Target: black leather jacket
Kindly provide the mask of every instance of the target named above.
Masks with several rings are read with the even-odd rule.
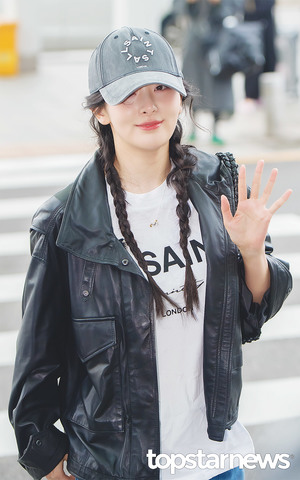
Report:
[[[19,462],[36,480],[48,474],[69,451],[68,468],[73,475],[87,480],[130,479],[158,479],[159,470],[148,469],[146,455],[149,448],[158,455],[160,448],[159,409],[151,291],[148,282],[119,240],[113,235],[104,179],[97,152],[72,185],[48,200],[34,216],[31,229],[32,258],[25,285],[23,301],[24,318],[18,340],[13,386],[9,408],[10,419],[15,429],[20,455]],[[242,261],[224,229],[220,208],[220,196],[223,192],[232,202],[232,182],[230,173],[217,157],[194,151],[199,160],[189,184],[190,198],[198,212],[207,260],[207,283],[204,336],[204,382],[209,438],[222,442],[225,430],[236,421],[241,387],[242,343],[259,337],[262,324],[278,311],[291,288],[292,281],[287,265],[271,256],[271,245],[266,244],[272,284],[260,306],[252,303],[252,297],[243,280]],[[66,434],[52,425],[60,418]]]

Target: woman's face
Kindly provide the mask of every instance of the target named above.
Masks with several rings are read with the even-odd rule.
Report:
[[[141,151],[156,151],[169,145],[169,141],[175,129],[178,117],[182,109],[182,102],[180,94],[175,90],[165,86],[156,84],[152,84],[141,88],[137,90],[120,104],[113,106],[106,104],[96,116],[100,122],[105,125],[110,124],[114,139],[116,153],[125,148],[133,153],[134,150]]]

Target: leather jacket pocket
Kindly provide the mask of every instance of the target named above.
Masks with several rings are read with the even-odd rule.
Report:
[[[124,427],[123,422],[123,418],[121,378],[119,349],[116,332],[115,317],[73,319],[73,328],[75,339],[76,347],[78,355],[85,367],[86,373],[81,384],[76,398],[71,410],[67,416],[69,420],[86,428],[92,431],[123,431]]]
[[[77,352],[82,362],[84,363],[91,359],[95,356],[115,345],[116,345],[116,340],[115,317],[106,317],[104,318],[95,318],[73,319],[73,324],[76,344],[77,346]]]

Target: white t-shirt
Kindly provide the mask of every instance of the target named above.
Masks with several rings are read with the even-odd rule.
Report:
[[[177,304],[180,308],[176,308],[166,302],[163,316],[155,320],[156,353],[159,393],[160,430],[161,438],[161,453],[169,455],[174,454],[197,454],[199,449],[206,454],[218,454],[238,453],[244,455],[254,452],[252,440],[246,429],[237,421],[230,430],[226,430],[223,443],[208,439],[203,382],[203,328],[206,284],[206,258],[203,246],[198,214],[190,201],[191,215],[189,221],[191,232],[188,242],[188,248],[192,261],[192,268],[198,287],[200,306],[195,318],[186,313],[183,289],[185,278],[185,261],[179,243],[179,225],[176,213],[177,200],[175,190],[165,182],[154,190],[143,194],[126,193],[128,219],[133,233],[139,247],[150,264],[149,270],[158,284]],[[176,469],[176,473],[172,475],[169,469],[161,469],[161,480],[181,479],[194,480],[206,480],[229,469],[229,465],[224,467],[204,470],[197,467],[193,469]],[[120,231],[109,187],[108,196],[114,232],[119,240],[123,237]],[[203,456],[202,463],[207,461]]]

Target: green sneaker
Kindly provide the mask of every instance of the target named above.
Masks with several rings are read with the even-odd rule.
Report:
[[[212,135],[212,143],[216,145],[224,145],[225,143],[225,141],[216,135]]]

